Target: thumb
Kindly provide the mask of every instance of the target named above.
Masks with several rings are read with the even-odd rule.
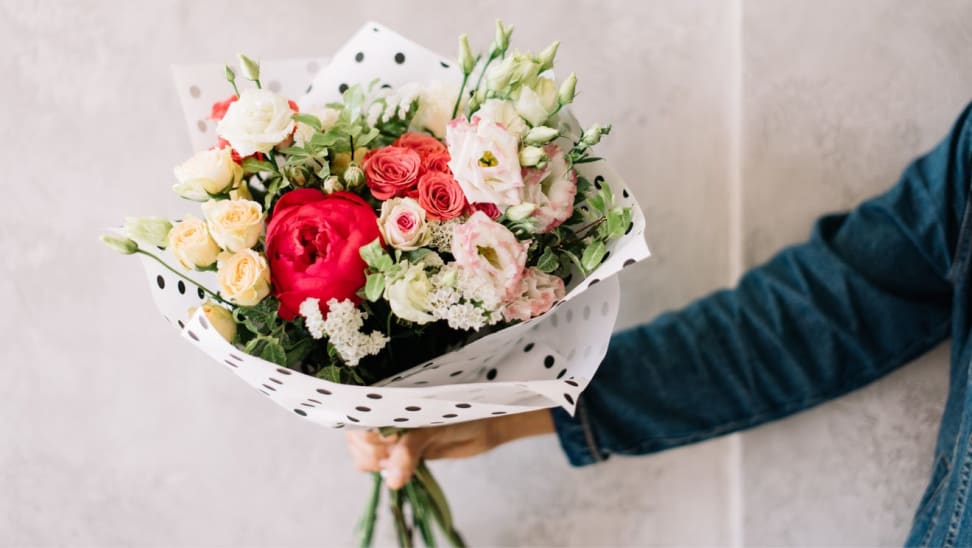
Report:
[[[389,457],[383,463],[382,475],[387,485],[393,489],[399,489],[409,482],[423,454],[429,439],[429,434],[421,429],[404,434],[398,442],[390,448]]]

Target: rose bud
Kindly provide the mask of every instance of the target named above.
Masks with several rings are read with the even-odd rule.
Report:
[[[190,308],[188,312],[191,318],[200,308],[209,323],[226,341],[232,343],[235,338],[237,331],[237,325],[230,310],[210,301],[206,301],[199,306]]]
[[[117,252],[126,255],[130,255],[135,253],[138,249],[137,243],[130,239],[111,235],[101,235],[100,240],[107,246]]]
[[[132,239],[141,241],[147,244],[163,248],[167,245],[169,231],[172,229],[172,224],[166,219],[158,217],[126,217],[124,228],[125,233]]]

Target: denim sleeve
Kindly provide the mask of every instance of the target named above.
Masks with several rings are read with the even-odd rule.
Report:
[[[952,285],[949,272],[966,259],[965,222],[972,146],[968,107],[943,141],[927,154],[908,165],[896,186],[845,214],[826,216],[818,220],[808,242],[784,249],[766,263],[747,272],[735,289],[716,292],[678,311],[665,313],[652,322],[615,334],[603,363],[581,399],[574,418],[558,408],[553,413],[560,441],[572,465],[587,465],[615,454],[645,454],[711,438],[783,417],[858,388],[919,356],[947,337],[951,316]]]

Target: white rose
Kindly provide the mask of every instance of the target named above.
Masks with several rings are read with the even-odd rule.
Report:
[[[215,241],[225,250],[233,252],[251,248],[257,243],[264,229],[264,219],[261,205],[256,202],[248,200],[211,200],[202,205],[202,209],[206,218],[209,230]]]
[[[287,99],[268,90],[262,89],[249,89],[241,92],[239,99],[231,104],[222,120],[217,125],[217,134],[224,139],[242,156],[249,156],[258,152],[266,153],[290,136],[295,127],[293,118],[294,112],[291,108]]]
[[[242,179],[243,173],[242,167],[232,160],[232,149],[226,148],[201,151],[197,153],[191,158],[173,169],[175,176],[179,182],[173,186],[173,190],[179,195],[184,198],[196,201],[204,201],[209,199],[210,195],[222,194],[229,190],[237,187]]]
[[[543,125],[558,108],[558,89],[553,80],[546,78],[539,78],[533,87],[523,87],[519,88],[514,104],[517,112],[533,126]]]
[[[378,225],[386,243],[398,249],[408,251],[417,249],[425,246],[430,242],[431,234],[426,218],[426,212],[415,199],[407,197],[403,198],[395,198],[382,203],[381,214],[378,220]]]
[[[480,107],[475,114],[484,120],[488,120],[502,125],[519,139],[522,139],[529,130],[529,128],[510,101],[495,98],[486,100]]]
[[[519,203],[519,190],[523,185],[518,154],[518,138],[498,123],[474,116],[471,123],[459,117],[448,124],[446,135],[446,142],[451,158],[448,165],[464,193],[469,203],[492,203],[501,208]]]
[[[253,306],[257,304],[270,293],[270,272],[266,259],[260,254],[250,249],[245,249],[234,254],[225,259],[221,259],[218,268],[218,278],[221,294],[230,301],[241,306]]]
[[[420,324],[425,324],[436,320],[431,311],[430,296],[434,288],[422,265],[409,265],[403,276],[388,284],[385,291],[385,297],[388,301],[393,313],[400,318]]]
[[[205,222],[188,214],[183,220],[177,223],[168,233],[168,247],[179,262],[185,269],[205,268],[215,263],[221,250],[209,233]]]
[[[444,138],[447,125],[452,118],[452,112],[459,93],[458,84],[435,81],[431,81],[422,86],[418,96],[418,108],[410,126],[413,131],[427,130],[440,139]]]

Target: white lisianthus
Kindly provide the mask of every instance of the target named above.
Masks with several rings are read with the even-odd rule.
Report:
[[[218,278],[221,294],[230,301],[241,306],[254,306],[264,299],[270,292],[270,271],[265,257],[250,249],[243,249],[224,259],[221,258],[218,267]]]
[[[446,142],[450,156],[449,167],[464,193],[469,203],[491,203],[501,208],[519,203],[519,190],[523,185],[518,154],[518,137],[499,124],[474,115],[471,123],[461,118],[452,121],[447,125]]]
[[[505,100],[495,98],[486,100],[480,108],[476,111],[476,115],[483,119],[500,124],[519,139],[522,139],[530,129],[518,113],[512,102]]]
[[[518,113],[533,126],[542,126],[559,107],[558,94],[558,89],[554,81],[548,78],[538,78],[532,87],[525,86],[518,89],[515,99],[515,108]]]
[[[206,224],[203,220],[187,215],[183,220],[177,223],[168,233],[168,247],[181,265],[187,269],[208,267],[215,263],[221,250],[210,234]]]
[[[224,249],[230,252],[234,252],[251,248],[257,243],[264,229],[264,219],[261,204],[248,200],[211,200],[202,205],[202,209],[207,221],[209,230],[214,240]]]
[[[224,193],[238,186],[243,176],[243,168],[232,159],[232,149],[226,148],[220,149],[210,149],[196,153],[193,157],[174,168],[174,175],[179,182],[173,186],[173,190],[181,197],[196,201],[202,201],[209,200],[210,196]]]
[[[242,156],[249,156],[258,152],[265,153],[289,137],[295,128],[294,113],[287,99],[266,89],[248,89],[241,92],[238,100],[231,104],[222,120],[218,124],[216,129],[218,135],[229,142],[233,149]]]
[[[386,243],[397,249],[408,251],[414,250],[425,246],[430,242],[431,234],[426,218],[426,213],[417,200],[405,196],[405,198],[394,198],[382,203],[378,225]]]
[[[418,95],[418,108],[411,124],[412,131],[420,131],[425,130],[430,132],[439,139],[445,138],[447,124],[451,121],[456,99],[459,93],[459,87],[454,83],[449,83],[437,81],[424,82]]]
[[[404,273],[394,281],[390,282],[385,290],[385,298],[389,303],[393,313],[400,318],[420,324],[425,324],[436,320],[431,311],[430,296],[434,288],[422,264],[408,265]]]

